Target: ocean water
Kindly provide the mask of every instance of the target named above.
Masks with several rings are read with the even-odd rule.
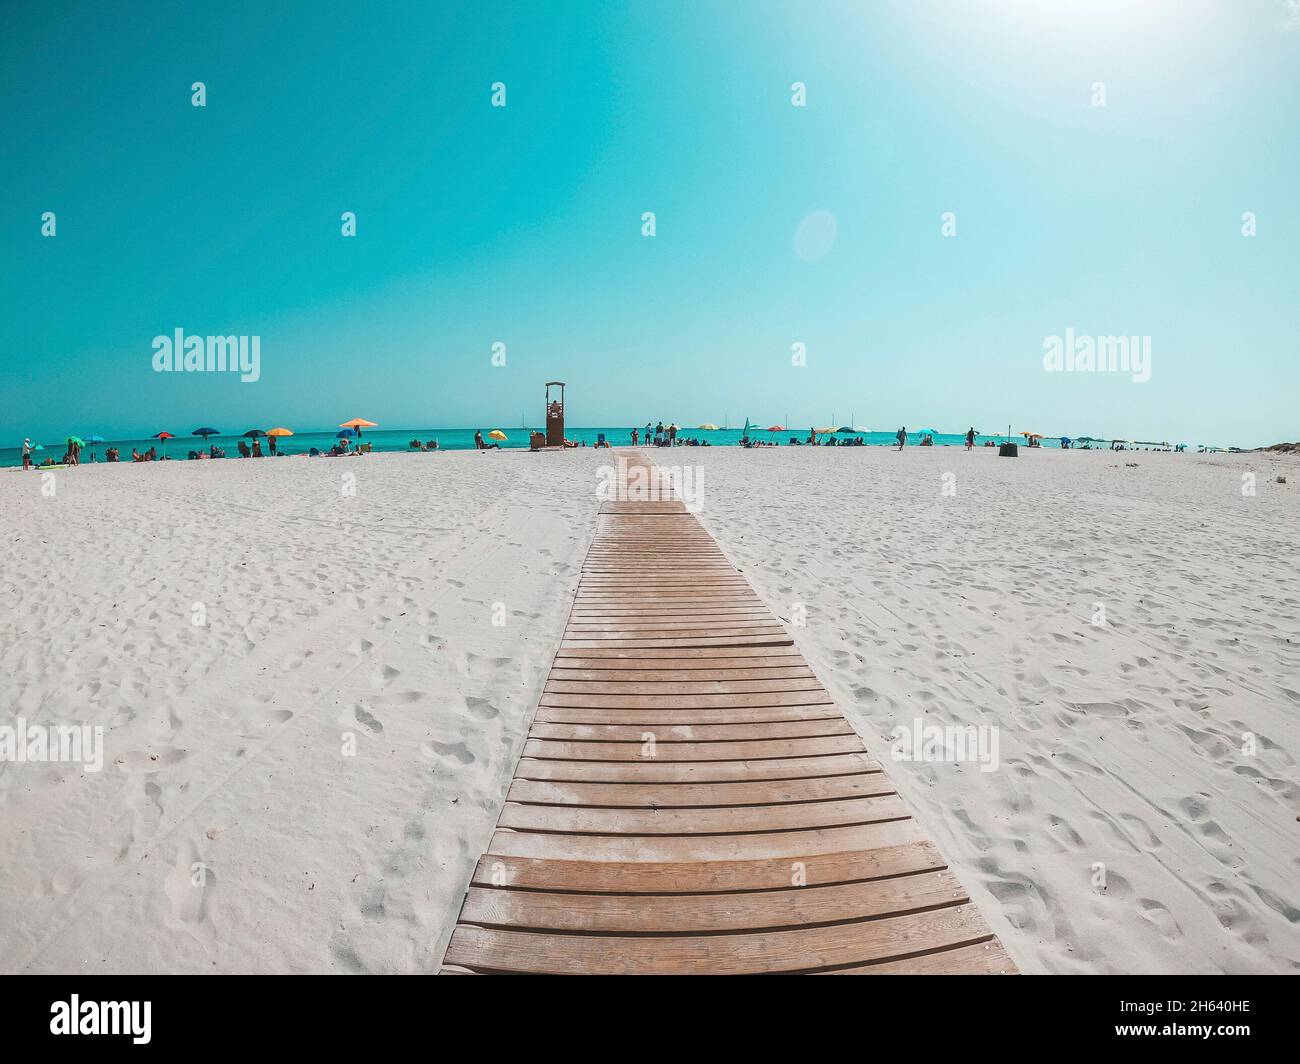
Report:
[[[422,429],[363,430],[362,441],[371,443],[373,451],[406,452],[413,437],[425,442],[436,438],[441,449],[457,450],[474,448],[474,429]],[[150,438],[110,440],[103,444],[87,445],[82,452],[82,462],[103,461],[104,449],[109,446],[119,447],[123,461],[128,462],[133,448],[144,452],[154,445],[169,458],[185,460],[190,450],[207,449],[202,438],[185,436],[167,441],[165,449],[161,442]],[[336,430],[305,432],[278,441],[282,454],[306,454],[314,447],[325,451],[336,442]],[[569,427],[566,432],[569,439],[592,447],[602,432],[612,445],[630,445],[630,427],[583,428]],[[679,431],[677,439],[695,438],[712,446],[738,446],[742,435],[742,428],[707,431],[686,428]],[[751,430],[751,437],[787,446],[792,436],[802,441],[807,439],[811,429],[773,433]],[[530,429],[516,427],[503,429],[509,439],[500,443],[503,449],[528,448]],[[45,449],[34,453],[36,464],[48,457],[60,459],[66,450],[65,441],[42,441]],[[237,445],[242,435],[209,437],[209,442],[226,451],[227,457],[238,457]],[[896,441],[892,432],[859,433],[868,446],[894,446]],[[21,447],[0,448],[0,467],[21,466]],[[934,436],[935,446],[964,446],[964,433],[939,433]],[[909,433],[908,446],[918,446],[920,437]],[[1059,440],[1043,440],[1043,447],[1059,447]],[[1003,436],[979,437],[978,446],[988,437],[1000,442]],[[838,440],[852,438],[847,434],[835,434]],[[261,444],[266,454],[268,441],[263,437]],[[485,426],[485,434],[496,426]]]

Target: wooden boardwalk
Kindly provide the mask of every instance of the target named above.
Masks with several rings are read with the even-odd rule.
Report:
[[[781,626],[648,459],[637,453],[619,460],[619,500],[603,503],[570,618],[488,851],[479,861],[444,958],[443,973],[669,974],[674,973],[1014,973],[1013,962]]]

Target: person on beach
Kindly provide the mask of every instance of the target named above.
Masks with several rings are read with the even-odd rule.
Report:
[[[966,450],[971,450],[974,448],[976,433],[972,426],[966,434]]]
[[[263,455],[260,444],[260,439],[254,438],[252,445],[252,457],[262,457]]]
[[[905,445],[907,438],[907,431],[905,427],[901,427],[896,434],[896,438],[898,441],[898,449],[901,451]]]
[[[631,446],[638,446],[638,431],[635,427],[631,431]]]
[[[32,453],[32,446],[30,438],[25,438],[22,447],[22,468],[25,470],[31,469],[32,465],[31,457]]]
[[[277,455],[277,438],[274,436],[269,436],[269,453],[273,456]]]
[[[476,430],[474,438],[476,448],[481,450],[488,449],[500,449],[499,443],[487,444],[484,440],[481,430]]]

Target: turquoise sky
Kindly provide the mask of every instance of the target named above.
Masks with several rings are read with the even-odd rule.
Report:
[[[572,424],[717,421],[894,427],[1018,429],[1252,446],[1300,437],[1300,5],[1281,2],[1113,2],[681,3],[267,4],[29,4],[9,8],[0,48],[0,352],[0,445],[76,432],[118,436],[277,424],[308,430],[363,415],[386,427],[504,425],[541,420],[543,381],[567,380]],[[151,340],[172,330],[261,336],[261,380],[153,372]],[[1044,371],[1043,339],[1066,332],[1151,336],[1151,379]],[[834,216],[834,241],[813,220],[811,240],[795,240],[802,222],[819,211]],[[358,235],[340,235],[342,212],[356,211]],[[507,85],[506,108],[489,106],[494,81]],[[206,83],[207,107],[191,107],[192,82]],[[656,212],[657,236],[641,236],[642,212]],[[807,107],[790,105],[794,81],[807,84]],[[57,214],[57,236],[41,236],[42,212]],[[957,236],[940,235],[943,212],[957,214]],[[807,366],[791,366],[793,342],[807,344]],[[1241,236],[1244,211],[1257,215],[1257,236]],[[495,341],[507,344],[507,366],[490,364]],[[1105,83],[1106,107],[1092,106],[1094,82]]]

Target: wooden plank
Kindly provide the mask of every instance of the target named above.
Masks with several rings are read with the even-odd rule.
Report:
[[[730,661],[736,658],[744,658],[746,670],[753,661],[775,661],[782,658],[791,659],[805,665],[802,654],[790,644],[783,646],[729,646],[712,650],[706,648],[656,649],[645,649],[614,646],[582,652],[565,653],[562,647],[555,657],[555,664],[570,667],[565,658],[581,658],[582,664],[571,666],[577,669],[585,669],[585,662],[600,662],[592,669],[617,669],[626,662],[633,669],[653,669],[654,665],[647,665],[647,661],[661,662],[668,661],[677,662],[671,669],[694,669],[694,662],[705,658],[705,669],[712,669],[716,662]]]
[[[730,893],[789,888],[800,882],[809,886],[866,881],[871,879],[942,870],[946,867],[935,845],[917,834],[913,840],[863,851],[845,851],[806,855],[796,864],[785,858],[731,861],[609,863],[573,861],[486,854],[477,863],[471,882],[476,885],[594,893],[721,893]]]
[[[637,639],[602,640],[598,639],[579,639],[567,640],[562,645],[562,649],[569,650],[618,649],[715,648],[731,646],[792,646],[794,641],[784,636],[713,636],[708,638],[696,637],[670,639],[649,637]]]
[[[896,794],[875,797],[737,807],[627,809],[537,805],[506,802],[497,827],[522,832],[541,832],[588,835],[616,835],[711,836],[744,834],[762,831],[792,831],[899,820],[909,815]]]
[[[727,784],[561,783],[516,779],[511,784],[506,801],[529,804],[651,809],[759,805],[877,796],[894,793],[892,785],[882,771],[877,770],[851,775],[793,781],[747,781]]]
[[[846,720],[841,716],[806,721],[725,723],[668,723],[652,726],[643,724],[535,723],[529,734],[530,739],[543,740],[642,743],[646,734],[653,734],[657,741],[704,743],[726,740],[755,740],[855,734]]]
[[[905,959],[815,973],[822,975],[1012,975],[1018,974],[1013,962],[997,938],[987,941]]]
[[[861,740],[854,733],[825,737],[745,741],[693,742],[675,742],[647,731],[654,737],[652,745],[646,738],[636,742],[604,742],[564,741],[530,738],[525,741],[524,756],[543,760],[612,761],[644,762],[649,761],[731,761],[806,757],[825,754],[863,751]]]
[[[790,677],[773,679],[728,681],[724,680],[639,682],[629,681],[548,679],[545,686],[546,693],[588,694],[666,695],[748,694],[769,692],[824,691],[816,677]],[[831,701],[828,695],[824,701]]]
[[[523,932],[464,925],[457,926],[447,952],[447,961],[474,969],[556,974],[630,975],[795,973],[895,959],[915,952],[919,942],[934,948],[962,946],[990,940],[992,933],[972,904],[853,923],[767,932],[697,936],[625,936],[618,938],[582,935]]]
[[[783,858],[799,862],[812,855],[838,851],[869,849],[920,840],[920,833],[912,820],[891,820],[878,823],[785,831],[714,836],[606,835],[571,835],[497,830],[493,836],[487,853],[497,855],[623,863],[757,860]]]
[[[594,709],[587,707],[539,707],[534,719],[537,724],[608,724],[640,726],[665,726],[729,724],[759,724],[801,721],[840,721],[844,718],[832,704],[791,707],[744,707],[728,709],[709,708],[703,709],[632,710],[613,708]]]
[[[689,681],[734,681],[767,679],[774,680],[814,678],[812,670],[805,666],[781,667],[775,666],[766,668],[665,669],[584,669],[552,668],[547,679],[553,681],[603,681],[613,683],[631,683]]]
[[[555,781],[666,783],[714,783],[747,780],[789,780],[857,773],[877,765],[865,752],[806,757],[772,758],[763,760],[692,762],[679,761],[601,762],[570,760],[545,760],[524,756],[519,763],[515,778]]]
[[[830,886],[815,886],[741,894],[665,895],[551,893],[471,886],[460,918],[463,922],[488,927],[584,933],[701,934],[716,932],[786,929],[944,908],[970,901],[949,876],[933,873]],[[972,947],[987,960],[989,955],[978,946]]]
[[[822,690],[715,694],[636,694],[626,695],[614,693],[543,693],[538,705],[604,708],[652,709],[659,708],[688,708],[830,704],[830,696]]]

